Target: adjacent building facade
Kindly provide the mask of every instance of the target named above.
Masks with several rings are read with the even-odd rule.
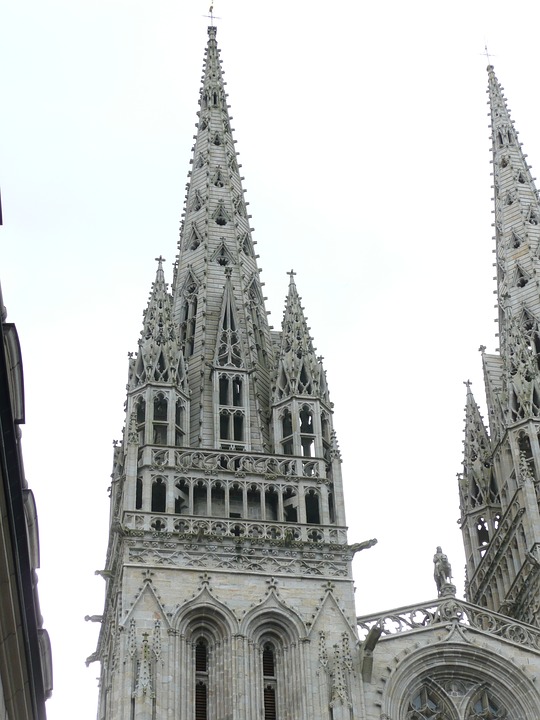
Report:
[[[490,406],[491,437],[487,433],[470,392],[467,401],[467,439],[462,490],[462,524],[468,559],[468,602],[458,601],[442,551],[437,556],[438,600],[357,620],[351,566],[353,554],[376,541],[348,544],[341,469],[325,372],[314,350],[292,271],[281,330],[269,328],[231,126],[215,29],[210,26],[199,103],[198,121],[172,286],[167,285],[161,256],[146,310],[137,353],[130,358],[124,433],[114,452],[109,545],[103,574],[107,588],[98,648],[91,660],[101,660],[99,720],[316,720],[457,718],[540,718],[540,694],[534,676],[540,672],[540,625],[538,611],[539,521],[536,489],[535,398]],[[534,219],[540,215],[536,192],[514,135],[495,76],[489,70],[494,136],[506,129],[493,160],[509,159],[500,178],[498,258],[501,266],[501,321],[514,329],[529,280],[540,306],[534,271],[538,248]],[[540,308],[530,302],[518,361],[515,329],[507,331],[500,356],[485,356],[489,401],[515,381],[514,365],[526,361],[539,378],[535,341]],[[514,260],[511,228],[520,207],[520,261]],[[529,449],[518,444],[522,429],[530,437]],[[517,286],[521,295],[505,300]],[[507,567],[500,555],[508,546]]]
[[[52,663],[49,637],[43,626],[39,605],[36,570],[39,566],[39,542],[36,505],[33,494],[26,481],[22,459],[20,426],[24,421],[24,387],[21,351],[16,326],[8,321],[0,289],[0,720],[46,720],[45,701],[52,692]]]

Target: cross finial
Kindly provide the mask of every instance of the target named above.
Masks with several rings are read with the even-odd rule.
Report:
[[[465,384],[468,390],[469,390],[472,384],[473,383],[469,380],[465,381],[462,383]]]
[[[491,56],[488,51],[487,44],[485,44],[484,52],[480,54],[482,54],[485,55],[488,61],[488,65],[492,66],[491,65]]]
[[[220,19],[219,17],[214,15],[214,5],[212,2],[209,8],[209,14],[204,17],[206,17],[210,18],[210,26],[214,28],[214,19]]]
[[[479,350],[483,355],[486,349],[486,346],[484,345],[480,345],[478,350]]]
[[[165,258],[162,257],[162,255],[158,256],[160,257],[155,258],[155,262],[156,261],[161,265],[164,261],[165,263]]]

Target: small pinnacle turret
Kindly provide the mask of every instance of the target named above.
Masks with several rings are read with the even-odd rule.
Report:
[[[321,358],[317,357],[304,313],[294,279],[294,274],[291,270],[289,287],[282,325],[281,342],[277,374],[277,383],[274,395],[274,401],[278,402],[285,397],[306,395],[318,397],[329,404],[324,371],[322,367]]]
[[[168,382],[181,385],[185,382],[185,374],[183,356],[178,337],[176,325],[173,321],[172,297],[169,293],[163,270],[163,259],[160,255],[157,259],[158,265],[155,282],[153,283],[147,307],[143,314],[143,328],[139,342],[139,350],[136,356],[130,360],[129,385],[132,389],[147,382]]]

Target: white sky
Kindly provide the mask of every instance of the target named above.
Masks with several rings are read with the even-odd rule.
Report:
[[[318,350],[325,358],[342,455],[351,543],[377,536],[379,545],[356,556],[355,573],[359,614],[434,598],[432,556],[439,543],[451,559],[460,593],[463,581],[456,475],[460,471],[466,378],[484,407],[479,344],[495,350],[490,159],[484,48],[486,41],[534,169],[540,167],[539,100],[536,69],[540,6],[535,2],[392,0],[376,3],[218,0],[215,9],[235,132],[273,324],[280,324],[289,271],[293,266]],[[85,669],[83,660],[95,650],[97,626],[83,621],[84,615],[102,613],[104,583],[93,571],[104,566],[113,439],[121,435],[128,351],[136,349],[142,313],[155,272],[155,256],[165,255],[170,281],[191,147],[206,34],[208,2],[200,0],[18,0],[3,6],[0,28],[0,173],[4,218],[0,234],[0,276],[9,320],[17,324],[23,348],[27,418],[23,440],[27,478],[37,497],[41,540],[40,601],[53,646],[55,689],[48,706],[49,720],[95,719],[98,665]]]

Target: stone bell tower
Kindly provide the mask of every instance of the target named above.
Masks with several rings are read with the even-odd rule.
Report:
[[[136,353],[130,358],[124,436],[114,451],[109,544],[103,576],[107,586],[102,628],[95,658],[102,662],[98,720],[331,720],[344,720],[360,714],[360,688],[352,658],[357,640],[350,553],[370,543],[347,546],[340,457],[332,424],[333,413],[321,360],[315,353],[292,272],[281,332],[269,328],[231,125],[215,28],[209,28],[200,96],[197,129],[171,290],[167,284],[160,256]]]
[[[481,346],[489,419],[489,434],[485,426],[469,383],[467,387],[465,434],[464,472],[460,481],[461,521],[467,564],[467,600],[530,624],[540,625],[540,512],[540,204],[537,190],[493,67],[488,66],[488,89],[491,120],[495,214],[495,264],[497,285],[499,353],[487,354]]]

